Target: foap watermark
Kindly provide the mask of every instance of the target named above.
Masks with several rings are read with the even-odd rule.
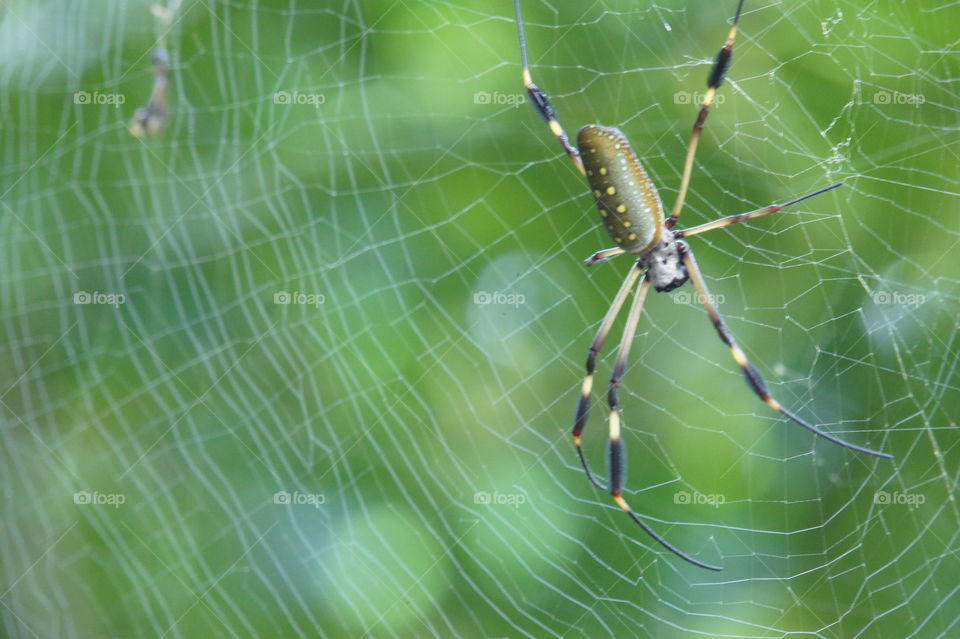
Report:
[[[876,291],[870,296],[876,305],[887,305],[911,307],[918,307],[926,302],[926,297],[921,294],[884,291]]]
[[[725,502],[725,496],[721,494],[704,494],[697,491],[690,492],[688,491],[679,491],[674,494],[674,503],[684,505],[710,505],[717,508]]]
[[[508,305],[516,307],[525,304],[525,295],[517,293],[510,293],[498,291],[490,292],[484,291],[474,292],[473,300],[475,305]]]
[[[125,294],[112,292],[112,293],[96,291],[91,292],[85,291],[76,291],[73,296],[73,303],[79,305],[108,305],[116,307],[126,303],[126,298]]]
[[[704,298],[698,291],[683,290],[673,293],[671,297],[674,304],[692,304],[701,305],[707,302],[715,306],[723,305],[726,297],[722,294],[710,294]]]
[[[896,492],[877,491],[874,495],[874,503],[880,505],[898,505],[919,506],[926,502],[926,495],[918,493],[910,493],[895,491]]]
[[[498,91],[492,93],[487,91],[479,91],[474,94],[474,103],[481,105],[508,105],[517,106],[525,101],[525,94],[521,93],[502,93]]]
[[[73,494],[73,503],[77,505],[103,505],[118,508],[125,503],[126,499],[125,495],[121,493],[101,493],[98,491],[78,491]]]
[[[285,491],[278,491],[273,496],[273,503],[277,505],[306,505],[318,508],[326,502],[325,495],[320,493],[306,493],[298,491],[291,492]]]
[[[518,507],[526,503],[526,496],[521,493],[502,493],[498,491],[491,492],[483,491],[479,491],[474,494],[474,503],[480,505],[504,505]]]
[[[73,100],[74,104],[79,105],[113,106],[118,108],[125,103],[126,99],[125,94],[115,93],[102,93],[98,91],[91,92],[85,91],[78,91],[73,94]]]
[[[290,91],[279,91],[274,93],[273,98],[274,104],[281,105],[308,105],[317,108],[325,103],[326,98],[324,93],[306,93],[298,91],[288,92]]]
[[[873,103],[879,105],[900,105],[904,104],[909,105],[919,105],[924,104],[926,100],[924,94],[914,94],[904,93],[897,91],[888,91],[882,90],[876,91],[873,95]]]
[[[674,93],[673,98],[675,104],[702,104],[705,97],[705,93],[686,91],[678,91]],[[712,104],[716,106],[722,105],[725,101],[726,97],[723,93],[716,93],[713,98]]]
[[[325,295],[317,293],[308,293],[296,291],[292,292],[282,291],[276,291],[273,296],[274,304],[281,305],[301,305],[318,307],[325,303]]]

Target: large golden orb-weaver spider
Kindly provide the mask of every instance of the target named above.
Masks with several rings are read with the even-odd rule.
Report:
[[[728,36],[713,64],[707,80],[707,87],[689,141],[676,203],[666,220],[660,198],[624,134],[614,127],[587,125],[579,130],[576,147],[572,146],[546,94],[533,83],[529,68],[519,0],[514,0],[523,72],[523,81],[531,101],[578,170],[585,175],[596,202],[603,224],[617,246],[596,252],[585,261],[588,266],[627,253],[636,256],[636,261],[613,300],[590,347],[586,363],[586,372],[574,418],[573,439],[580,461],[589,480],[602,491],[607,489],[593,477],[584,455],[580,438],[587,421],[596,358],[631,289],[637,284],[636,292],[630,307],[609,385],[609,490],[614,502],[654,539],[677,556],[695,565],[715,571],[722,568],[696,560],[673,546],[655,532],[631,509],[622,496],[623,484],[624,448],[621,437],[618,391],[645,298],[651,285],[659,292],[670,291],[691,280],[722,341],[727,345],[753,391],[770,407],[819,436],[856,451],[884,458],[893,456],[846,442],[819,429],[786,409],[770,395],[763,380],[739,347],[713,302],[693,254],[684,238],[772,213],[842,185],[837,183],[785,203],[726,217],[687,229],[672,231],[680,215],[688,189],[698,142],[713,99],[729,67],[743,2],[739,1]]]

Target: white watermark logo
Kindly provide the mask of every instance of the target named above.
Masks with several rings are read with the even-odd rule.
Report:
[[[889,305],[913,307],[918,307],[926,302],[926,297],[921,294],[893,292],[887,291],[876,291],[871,296],[874,303],[878,305]]]
[[[704,93],[685,91],[679,91],[673,94],[674,104],[702,104],[705,97]],[[716,93],[713,98],[712,105],[723,105],[726,97],[723,93]]]
[[[879,491],[874,494],[874,503],[880,505],[900,505],[919,506],[926,502],[926,496],[918,493],[913,493],[895,492],[891,493],[884,491]]]
[[[94,105],[101,106],[105,105],[117,108],[124,104],[126,100],[125,95],[117,93],[102,93],[98,91],[91,92],[85,91],[78,91],[73,94],[73,102],[77,105]]]
[[[480,91],[474,94],[474,103],[481,105],[508,105],[517,106],[525,101],[525,95],[522,93],[508,93]]]
[[[679,491],[674,494],[674,503],[685,505],[710,505],[717,508],[725,502],[725,496],[721,494],[704,494],[697,491],[692,492],[684,491]]]
[[[109,293],[96,291],[92,292],[82,291],[76,291],[73,296],[73,303],[79,305],[108,305],[116,307],[125,303],[126,299],[125,295],[121,293]]]
[[[517,293],[509,293],[497,291],[494,292],[480,291],[474,293],[473,300],[475,305],[508,305],[518,307],[525,303],[525,295]]]
[[[118,508],[125,503],[126,499],[125,495],[121,493],[101,493],[97,491],[78,491],[73,494],[73,503],[77,505],[102,505],[111,506]]]
[[[306,505],[318,508],[325,503],[325,495],[318,493],[305,493],[298,491],[291,493],[287,491],[278,491],[273,496],[273,503],[277,505]]]
[[[897,105],[904,104],[917,106],[925,103],[926,100],[924,94],[910,94],[897,91],[881,91],[874,92],[873,97],[874,104],[882,105],[897,104]]]
[[[297,91],[290,92],[288,91],[279,91],[274,93],[273,98],[274,104],[281,105],[308,105],[317,108],[325,103],[326,98],[324,93],[305,93]]]
[[[474,503],[480,505],[505,505],[517,507],[526,503],[526,496],[521,493],[502,493],[496,490],[492,493],[485,491],[479,491],[474,494]]]
[[[711,294],[706,297],[703,296],[697,291],[684,290],[673,293],[672,298],[674,304],[696,304],[701,305],[707,302],[715,306],[723,305],[726,297],[722,294]]]
[[[325,295],[317,293],[307,293],[296,291],[292,292],[282,291],[274,292],[274,304],[281,305],[301,305],[318,307],[325,303]]]

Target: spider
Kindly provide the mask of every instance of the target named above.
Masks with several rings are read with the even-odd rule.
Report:
[[[696,566],[718,571],[722,568],[699,561],[679,550],[650,528],[623,499],[625,449],[622,441],[618,393],[644,301],[651,285],[659,292],[669,292],[691,280],[721,340],[727,345],[751,389],[770,407],[815,434],[837,444],[862,453],[889,459],[893,456],[856,445],[824,432],[786,409],[768,393],[766,385],[734,339],[713,301],[693,254],[684,238],[773,213],[843,185],[842,181],[790,201],[681,230],[672,231],[680,215],[689,186],[697,146],[713,99],[729,67],[743,3],[739,1],[728,36],[709,71],[707,86],[688,145],[676,203],[667,218],[655,186],[649,178],[624,134],[616,128],[589,124],[579,130],[576,148],[571,144],[546,93],[534,84],[530,73],[519,0],[514,0],[522,63],[523,82],[532,103],[577,169],[587,178],[605,228],[617,246],[594,253],[585,262],[588,267],[626,253],[637,257],[601,323],[587,355],[586,372],[574,417],[573,442],[587,478],[600,490],[609,490],[614,502],[634,520],[644,531],[673,554]],[[637,288],[630,307],[609,385],[609,487],[605,487],[592,475],[581,445],[581,434],[587,422],[596,358],[633,285]]]

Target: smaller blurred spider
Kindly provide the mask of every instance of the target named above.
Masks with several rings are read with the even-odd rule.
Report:
[[[524,83],[531,101],[578,170],[585,175],[596,202],[603,223],[617,247],[598,251],[585,261],[588,266],[627,253],[638,257],[611,304],[590,347],[586,363],[586,374],[576,410],[572,434],[577,453],[589,480],[602,491],[607,489],[595,479],[588,466],[581,444],[581,434],[587,421],[596,358],[631,289],[640,280],[628,314],[609,386],[609,490],[614,502],[654,539],[677,556],[695,565],[712,570],[722,568],[696,560],[673,546],[651,529],[629,506],[623,498],[624,447],[621,437],[618,391],[645,298],[651,285],[659,292],[670,291],[691,280],[722,341],[727,345],[753,391],[769,406],[820,437],[859,452],[889,459],[891,455],[846,442],[817,428],[786,409],[770,395],[763,380],[737,344],[713,302],[692,252],[683,239],[701,233],[772,213],[842,185],[837,183],[786,203],[723,218],[684,230],[671,231],[679,217],[687,192],[698,142],[713,99],[728,70],[743,4],[740,0],[726,41],[715,60],[708,77],[708,85],[689,141],[677,201],[666,220],[660,198],[624,134],[615,127],[588,125],[579,130],[576,149],[571,145],[546,94],[533,83],[529,68],[519,0],[514,0],[520,44]]]

